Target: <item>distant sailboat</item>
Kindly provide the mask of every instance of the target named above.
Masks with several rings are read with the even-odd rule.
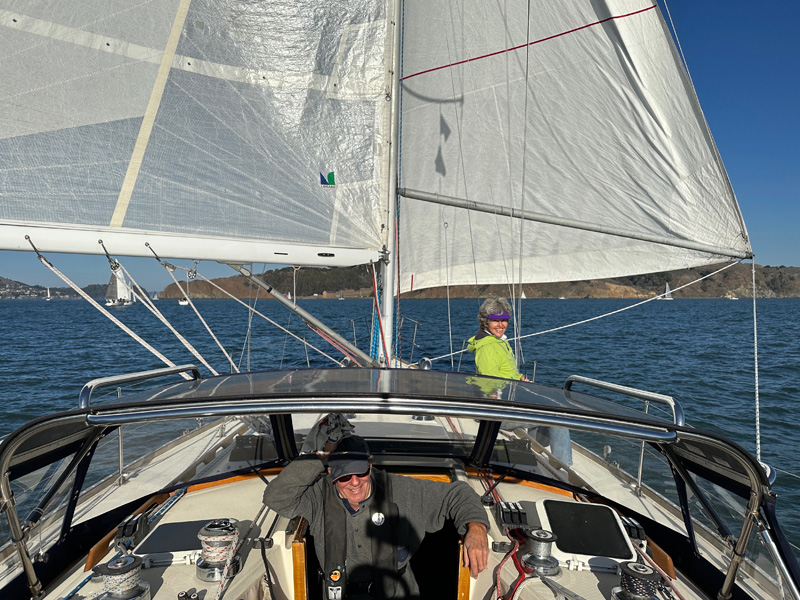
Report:
[[[664,295],[659,298],[661,300],[673,300],[673,297],[671,293],[670,287],[668,283],[666,283],[665,286],[665,291]]]
[[[135,300],[126,282],[122,271],[118,269],[112,273],[106,292],[106,306],[111,307],[127,306],[133,304]]]
[[[154,291],[151,297],[152,300],[155,301],[159,300],[159,293]]]
[[[189,273],[187,273],[187,280],[186,284],[185,295],[181,298],[179,299],[178,304],[181,306],[188,306],[189,304]],[[180,286],[178,286],[179,288],[180,290]]]
[[[49,287],[47,287],[47,292],[46,301],[48,301],[52,300],[52,298],[50,292]]]

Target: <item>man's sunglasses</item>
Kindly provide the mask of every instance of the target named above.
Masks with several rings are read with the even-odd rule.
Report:
[[[352,474],[343,476],[334,480],[338,483],[346,483],[350,482],[353,477],[360,479],[366,478],[370,473],[369,469],[368,471],[358,474]]]

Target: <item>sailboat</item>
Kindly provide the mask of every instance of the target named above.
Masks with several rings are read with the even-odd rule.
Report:
[[[105,305],[108,307],[118,307],[129,306],[136,302],[136,298],[132,294],[130,289],[126,282],[125,277],[121,270],[117,269],[112,272],[106,292],[106,300]]]
[[[47,287],[46,292],[46,301],[51,301],[52,299],[49,287]]]
[[[377,466],[398,475],[463,482],[485,501],[491,545],[488,568],[473,581],[459,561],[459,534],[452,525],[425,539],[410,565],[425,597],[619,599],[677,596],[686,600],[799,598],[800,570],[775,514],[774,473],[734,441],[687,426],[683,407],[669,395],[574,375],[557,387],[430,370],[430,360],[402,370],[392,342],[399,292],[442,285],[509,284],[580,280],[665,271],[753,257],[746,228],[716,147],[658,6],[644,0],[507,3],[371,0],[353,4],[322,3],[308,11],[283,2],[175,3],[90,4],[82,10],[20,1],[0,15],[14,55],[0,62],[0,78],[16,86],[0,126],[0,157],[31,161],[37,169],[7,169],[0,188],[0,249],[36,251],[46,265],[54,252],[222,261],[249,278],[248,263],[376,267],[376,341],[368,352],[335,334],[258,277],[251,280],[335,342],[359,368],[293,369],[206,377],[192,364],[93,379],[82,389],[77,408],[35,419],[0,442],[0,491],[6,536],[0,539],[0,592],[4,598],[240,598],[329,598],[318,577],[319,566],[305,520],[276,514],[262,503],[263,489],[304,448],[314,451],[327,414],[341,414],[369,443]],[[113,400],[100,392],[119,388]]]
[[[670,287],[668,281],[665,285],[665,291],[663,295],[658,298],[660,300],[673,300],[673,298]]]

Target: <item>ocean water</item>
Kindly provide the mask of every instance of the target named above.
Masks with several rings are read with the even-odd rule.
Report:
[[[673,396],[683,405],[689,425],[715,430],[756,454],[755,391],[752,300],[681,300],[654,302],[576,326],[540,335],[530,335],[616,311],[635,303],[629,300],[523,300],[520,311],[524,370],[538,382],[560,386],[568,375],[577,374]],[[1,300],[0,305],[0,438],[32,418],[53,411],[76,407],[81,386],[91,379],[164,366],[153,356],[83,300]],[[800,460],[798,397],[800,385],[800,299],[758,300],[759,383],[762,460],[777,469],[778,514],[789,540],[800,547]],[[472,355],[461,355],[466,339],[476,332],[478,300],[407,300],[401,304],[400,348],[404,359],[434,358],[434,368],[474,371]],[[332,365],[328,359],[301,344],[261,318],[254,318],[248,343],[248,312],[233,300],[197,300],[198,310],[242,370]],[[372,309],[371,300],[313,300],[301,300],[298,304],[359,345],[368,349],[368,328]],[[141,305],[115,309],[112,313],[177,364],[199,363],[179,341]],[[221,374],[231,367],[190,307],[180,307],[176,301],[160,300],[157,307]],[[338,357],[335,351],[276,302],[260,300],[256,309],[327,353]],[[454,357],[438,358],[455,351]]]

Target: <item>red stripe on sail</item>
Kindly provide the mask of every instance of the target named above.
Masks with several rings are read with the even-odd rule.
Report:
[[[655,9],[657,5],[652,6],[636,11],[622,15],[613,16],[596,22],[585,25],[524,44],[498,51],[429,69],[406,76],[401,79],[404,80],[424,74],[440,70],[506,53],[544,42],[610,21],[629,17]]]

